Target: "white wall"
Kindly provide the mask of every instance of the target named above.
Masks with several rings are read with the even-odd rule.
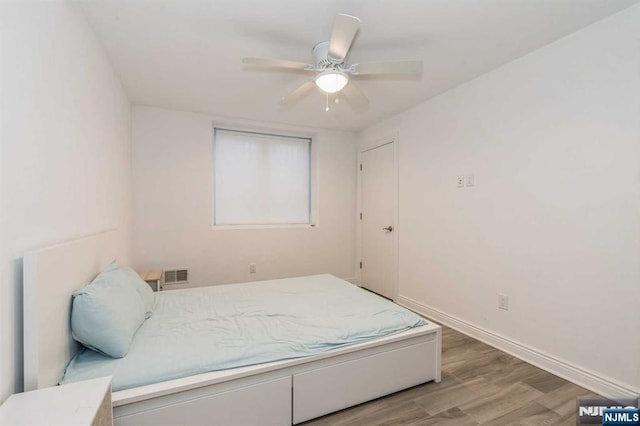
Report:
[[[136,106],[133,115],[133,145],[135,214],[134,263],[139,268],[189,267],[191,285],[207,285],[238,282],[328,272],[347,279],[354,276],[356,173],[356,152],[355,135],[351,133],[308,129],[293,129],[283,126],[237,121],[236,126],[250,128],[268,128],[313,134],[313,151],[316,182],[313,189],[319,208],[319,219],[317,227],[293,228],[212,230],[213,169],[212,164],[212,129],[214,123],[225,123],[229,121],[207,115]],[[249,263],[257,263],[257,274],[249,274]]]
[[[607,392],[619,388],[640,393],[640,98],[640,6],[635,6],[515,61],[429,101],[360,134],[362,144],[383,134],[400,134],[399,292],[402,300],[445,321],[463,326],[497,342],[503,337],[516,349],[519,341],[538,361],[550,354],[549,364],[568,375],[571,369],[588,384]],[[456,189],[456,175],[474,172],[476,187]],[[509,295],[510,311],[497,310],[497,293]]]
[[[130,255],[132,214],[130,120],[131,113],[129,102],[101,47],[81,15],[68,3],[60,1],[5,1],[0,3],[0,238],[2,242],[0,256],[0,403],[11,393],[22,390],[22,256],[25,251],[109,228],[122,228],[124,262]]]

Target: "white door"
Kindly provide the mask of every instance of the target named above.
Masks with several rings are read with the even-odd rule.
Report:
[[[362,153],[361,160],[362,167],[361,174],[361,203],[362,211],[361,228],[362,244],[361,255],[362,259],[361,272],[362,286],[383,296],[392,299],[394,295],[393,286],[394,254],[394,201],[395,197],[394,184],[394,146],[392,142]]]

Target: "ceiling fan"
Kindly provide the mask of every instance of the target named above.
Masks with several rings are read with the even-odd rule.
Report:
[[[290,104],[295,102],[315,86],[327,94],[327,108],[328,112],[328,95],[340,92],[354,107],[363,107],[369,103],[368,99],[358,87],[351,77],[363,75],[418,75],[422,73],[423,62],[418,60],[389,61],[369,62],[347,65],[345,61],[359,27],[360,19],[356,17],[344,14],[337,14],[334,21],[329,41],[320,42],[312,48],[313,64],[277,59],[268,59],[251,57],[243,58],[243,63],[248,65],[308,71],[318,74],[312,79],[303,84],[292,92],[280,99],[279,104]]]

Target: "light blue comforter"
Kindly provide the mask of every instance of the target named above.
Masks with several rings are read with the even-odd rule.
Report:
[[[113,376],[113,391],[120,390],[206,372],[318,354],[332,349],[365,341],[405,330],[426,323],[419,316],[387,300],[359,288],[331,275],[317,275],[304,277],[161,292],[157,294],[153,316],[145,321],[136,334],[128,354],[122,359],[113,359],[88,349],[80,350],[68,366],[62,383],[109,375]]]

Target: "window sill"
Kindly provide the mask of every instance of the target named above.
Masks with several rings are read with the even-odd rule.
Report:
[[[211,230],[250,230],[267,229],[304,228],[318,228],[318,224],[257,224],[253,225],[213,225]]]

